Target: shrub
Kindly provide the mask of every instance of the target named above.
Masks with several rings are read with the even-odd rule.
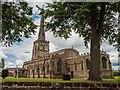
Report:
[[[120,76],[120,72],[114,72],[113,75],[116,76]]]
[[[8,70],[7,69],[3,69],[2,72],[2,78],[4,78],[8,76]]]

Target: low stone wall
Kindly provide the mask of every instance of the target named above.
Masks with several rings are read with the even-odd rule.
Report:
[[[2,82],[2,90],[44,90],[42,89],[47,90],[120,90],[120,84],[116,84],[100,83],[66,83],[68,82],[63,83],[59,83],[43,82]]]

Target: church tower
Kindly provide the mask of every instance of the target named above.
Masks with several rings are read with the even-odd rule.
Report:
[[[49,41],[47,41],[45,40],[45,36],[44,23],[44,18],[42,15],[40,22],[40,27],[38,37],[39,38],[35,41],[34,42],[32,56],[32,60],[35,60],[40,58],[49,54]]]

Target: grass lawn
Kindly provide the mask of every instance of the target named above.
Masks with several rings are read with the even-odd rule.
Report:
[[[114,77],[114,79],[103,79],[103,81],[92,81],[81,79],[72,79],[69,81],[64,80],[60,79],[51,79],[45,78],[47,79],[39,78],[19,78],[7,77],[4,79],[0,79],[0,81],[7,82],[64,82],[62,83],[67,82],[77,82],[90,83],[98,82],[101,83],[118,83],[119,82],[120,84],[120,76],[118,77]]]

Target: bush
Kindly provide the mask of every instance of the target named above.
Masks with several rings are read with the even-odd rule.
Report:
[[[120,76],[120,72],[114,72],[113,75],[116,76]]]
[[[3,69],[2,72],[2,78],[4,78],[8,76],[8,70],[7,69]]]

